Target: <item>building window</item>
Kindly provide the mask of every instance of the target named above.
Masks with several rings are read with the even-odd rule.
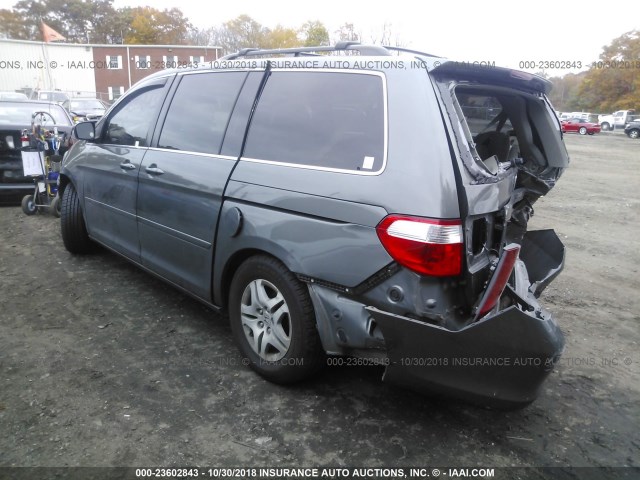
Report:
[[[112,101],[116,100],[118,98],[124,94],[124,86],[117,86],[113,87],[108,87],[109,100]]]
[[[109,69],[122,69],[122,56],[106,56],[106,61],[108,70]]]
[[[138,69],[150,69],[151,67],[151,60],[150,56],[146,55],[148,56],[135,56],[135,68]]]
[[[177,68],[178,66],[178,60],[177,56],[173,55],[168,55],[170,56],[163,56],[163,64],[164,68]]]
[[[202,65],[204,62],[204,57],[202,56],[190,56],[190,62],[191,66],[196,67]]]

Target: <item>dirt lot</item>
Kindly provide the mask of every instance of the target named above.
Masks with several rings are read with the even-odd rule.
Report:
[[[593,467],[640,466],[640,273],[640,143],[619,134],[604,133],[596,136],[566,135],[572,165],[550,195],[537,203],[534,228],[555,228],[568,248],[566,270],[543,294],[543,303],[554,313],[568,340],[564,357],[547,382],[539,399],[523,411],[504,413],[441,400],[437,401],[383,384],[379,367],[328,367],[313,381],[287,388],[269,384],[245,367],[233,344],[227,320],[108,252],[74,258],[62,248],[58,220],[48,215],[24,216],[19,207],[0,207],[0,466],[383,466],[500,467],[504,466]],[[537,469],[533,478],[583,478],[578,471],[564,469],[550,473]],[[606,470],[597,478],[620,478],[630,472]]]

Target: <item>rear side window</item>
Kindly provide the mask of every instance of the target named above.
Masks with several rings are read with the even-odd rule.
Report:
[[[208,73],[187,75],[183,76],[171,103],[158,143],[159,148],[173,149],[212,154],[218,154],[227,126],[229,118],[242,84],[246,76],[245,72],[226,72],[224,73]]]
[[[385,139],[385,98],[382,78],[378,75],[351,73],[319,72],[273,72],[267,82],[251,123],[244,152],[245,158],[316,167],[365,172],[378,172],[384,167]]]

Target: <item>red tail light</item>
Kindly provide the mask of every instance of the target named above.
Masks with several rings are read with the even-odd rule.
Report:
[[[478,306],[478,312],[476,315],[476,319],[483,316],[494,308],[503,292],[512,271],[519,256],[520,246],[516,244],[509,244],[503,249],[503,253],[499,261],[495,271],[492,276],[488,286]]]
[[[26,130],[23,130],[21,134],[21,146],[24,147],[28,147],[30,143],[29,142],[29,135],[28,135]]]
[[[421,275],[436,276],[456,276],[461,273],[463,253],[462,228],[460,220],[438,220],[397,215],[390,215],[382,220],[376,229],[380,241],[392,258],[402,265]]]

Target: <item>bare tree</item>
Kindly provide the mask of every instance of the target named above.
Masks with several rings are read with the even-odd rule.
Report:
[[[370,35],[370,42],[375,45],[384,45],[398,47],[405,47],[406,43],[399,34],[394,34],[392,24],[388,22],[385,22],[378,31],[372,31]]]

